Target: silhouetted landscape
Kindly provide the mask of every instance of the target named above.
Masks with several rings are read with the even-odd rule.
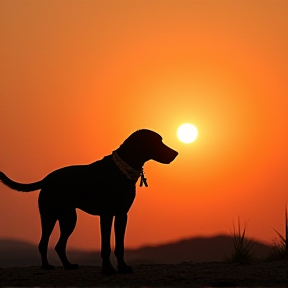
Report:
[[[197,237],[176,242],[164,244],[156,246],[147,246],[136,249],[127,249],[125,252],[127,262],[133,265],[138,264],[178,264],[184,262],[204,262],[221,261],[230,254],[233,247],[231,236],[223,235],[219,235],[214,237]],[[40,266],[41,262],[37,246],[30,243],[8,239],[2,239],[0,242],[0,267],[4,268],[8,267],[25,266]],[[68,254],[71,261],[80,265],[101,265],[100,251],[92,251],[68,250]],[[258,258],[264,258],[269,252],[271,248],[267,245],[260,242],[254,241],[252,252]],[[61,264],[53,248],[48,250],[48,255],[54,265],[60,266]]]
[[[101,269],[100,251],[93,251],[89,252],[78,250],[68,250],[68,254],[72,261],[80,265],[80,269],[72,271],[64,270],[56,253],[51,248],[48,252],[52,264],[56,266],[56,270],[49,271],[40,269],[41,262],[37,246],[29,243],[8,239],[0,239],[0,286],[51,287],[63,286],[126,287],[151,287],[162,286],[201,287],[205,286],[216,287],[256,286],[287,287],[287,279],[288,275],[287,260],[281,260],[272,262],[258,261],[249,264],[229,263],[222,260],[230,255],[233,248],[232,237],[225,234],[209,238],[198,237],[161,245],[134,249],[127,249],[126,254],[127,262],[133,266],[134,274],[117,274],[110,276],[102,276]],[[271,252],[271,247],[260,242],[254,241],[252,251],[254,256],[259,260],[263,259]],[[114,266],[117,259],[112,259]]]

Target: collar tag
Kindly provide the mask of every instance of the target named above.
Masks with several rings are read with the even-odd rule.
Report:
[[[140,173],[141,180],[140,185],[141,188],[143,185],[144,182],[145,187],[148,187],[147,178],[145,178],[143,168]]]

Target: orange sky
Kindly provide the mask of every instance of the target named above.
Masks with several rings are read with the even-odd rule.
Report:
[[[243,223],[249,220],[247,232],[249,236],[271,243],[276,234],[271,227],[284,233],[284,211],[288,196],[288,16],[288,2],[284,0],[233,0],[194,0],[90,1],[54,0],[39,1],[1,0],[0,5],[1,62],[0,69],[0,133],[0,170],[18,182],[33,182],[41,179],[53,170],[67,165],[91,163],[112,152],[134,131],[141,128],[151,129],[161,134],[166,144],[179,152],[179,156],[169,166],[149,161],[145,166],[149,188],[137,188],[137,197],[130,211],[125,245],[132,247],[171,241],[194,236],[228,233],[239,216]],[[39,192],[27,193],[15,192],[0,183],[0,238],[11,237],[38,243],[40,236],[40,223],[37,200]],[[68,248],[100,249],[99,218],[78,211],[78,223],[69,241]],[[184,122],[190,122],[198,126],[199,138],[192,144],[181,144],[176,137],[176,129]],[[55,246],[59,232],[55,228],[49,245]]]

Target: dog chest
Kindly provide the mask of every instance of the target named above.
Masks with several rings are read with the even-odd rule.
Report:
[[[78,198],[75,202],[75,206],[80,209],[90,214],[96,215],[100,215],[104,213],[108,213],[114,215],[118,213],[127,213],[132,205],[135,198],[135,187],[132,189],[122,189],[118,186],[117,189],[102,189],[96,190],[90,193],[86,193],[84,192],[80,193]]]
[[[86,178],[85,184],[82,184],[82,190],[77,201],[77,207],[91,214],[98,215],[105,213],[110,213],[114,215],[118,213],[127,213],[133,203],[135,196],[135,183],[126,177],[116,166],[110,157],[108,156],[99,161],[95,162],[90,165],[87,180]]]

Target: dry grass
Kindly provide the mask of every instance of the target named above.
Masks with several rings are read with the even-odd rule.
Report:
[[[285,237],[279,232],[273,228],[273,229],[277,234],[279,238],[279,240],[277,239],[275,239],[273,246],[272,244],[272,249],[270,254],[267,256],[266,260],[269,261],[275,261],[279,260],[288,259],[288,219],[287,208],[286,206],[285,213]]]
[[[234,221],[233,224],[233,232],[231,232],[231,233],[233,237],[233,251],[232,251],[230,256],[226,256],[224,260],[225,262],[234,263],[244,264],[248,264],[254,261],[255,260],[251,251],[253,247],[253,245],[252,241],[246,238],[246,224],[244,227],[242,232],[241,229],[240,220],[238,216],[238,227],[236,227]]]

